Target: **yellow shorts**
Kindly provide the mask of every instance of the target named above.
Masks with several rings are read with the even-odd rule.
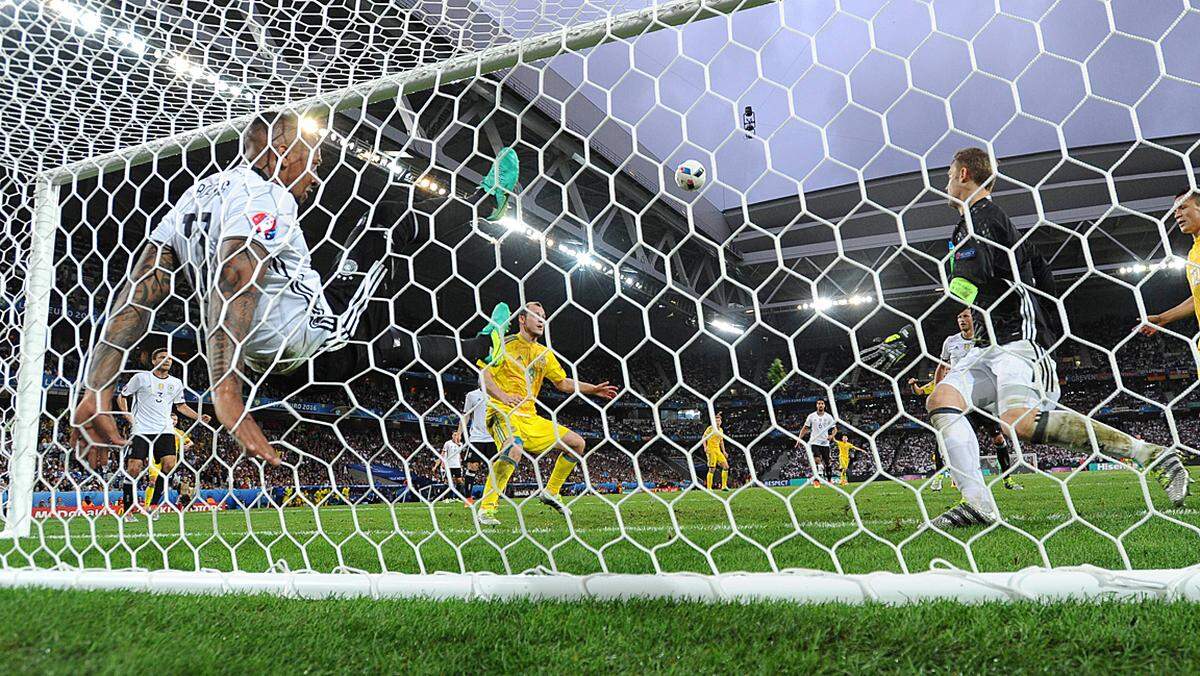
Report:
[[[841,452],[840,450],[839,455],[839,460],[841,468],[847,467],[850,459],[850,455],[848,451]]]
[[[707,466],[714,466],[723,463],[728,463],[725,454],[719,449],[710,449],[706,448]]]
[[[486,418],[486,425],[499,450],[504,451],[510,441],[520,446],[525,452],[536,455],[548,450],[570,433],[570,429],[537,415],[514,414],[506,417],[503,411],[489,406]]]

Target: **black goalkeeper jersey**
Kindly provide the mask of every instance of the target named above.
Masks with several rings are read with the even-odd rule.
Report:
[[[1030,291],[1031,287],[1055,297],[1052,278],[1039,253],[1017,244],[1021,237],[1008,216],[989,199],[983,198],[970,207],[974,235],[968,229],[965,216],[960,219],[953,233],[949,279],[963,278],[979,289],[973,304],[989,312],[991,318],[994,343],[1001,345],[1026,339],[1047,349],[1062,335],[1057,310],[1053,303]],[[1008,251],[1012,251],[1017,267],[1015,272]],[[986,325],[979,324],[976,331],[986,330]]]

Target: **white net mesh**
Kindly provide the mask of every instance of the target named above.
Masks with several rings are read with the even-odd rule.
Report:
[[[266,572],[922,572],[941,560],[972,572],[1089,564],[1109,569],[1174,569],[1195,565],[1195,511],[1171,503],[1155,478],[1172,450],[1188,461],[1200,428],[1193,400],[1197,354],[1193,314],[1144,337],[1137,326],[1189,297],[1191,239],[1176,232],[1172,197],[1194,185],[1197,13],[1182,3],[0,2],[5,360],[0,491],[11,535],[0,543],[2,568]],[[935,521],[959,501],[959,488],[937,476],[939,437],[915,392],[933,373],[961,305],[947,290],[956,213],[947,206],[945,169],[957,149],[975,145],[999,162],[992,201],[1013,220],[1012,260],[1039,251],[1055,287],[1031,292],[1063,322],[1064,336],[1041,345],[1057,368],[1062,411],[1075,411],[1158,446],[1113,444],[1105,431],[1077,444],[1035,443],[1027,434],[1005,455],[992,430],[1000,410],[987,410],[977,431],[983,480],[994,497],[994,521],[963,527]],[[160,296],[118,300],[152,234],[185,204],[205,218],[190,188],[241,163],[237,135],[261,111],[304,114],[323,155],[319,189],[256,255],[312,267],[325,300],[255,277],[246,288],[261,292],[247,350],[264,321],[288,346],[279,358],[303,363],[288,379],[250,367],[241,377],[248,411],[282,457],[279,468],[248,458],[215,413],[212,336],[224,320],[204,315],[219,286],[178,250],[196,239],[181,220],[172,259],[149,269]],[[493,414],[487,434],[525,446],[495,518],[453,499],[484,496],[496,442],[467,443],[461,484],[444,449],[478,383],[474,337],[497,302],[541,301],[549,326],[540,342],[556,353],[567,381],[548,366],[535,411],[550,424]],[[105,344],[122,358],[113,382],[148,369],[157,348],[168,347],[185,387],[179,427],[190,435],[160,490],[173,507],[149,507],[144,491],[155,483],[130,446],[89,466],[69,445],[72,409]],[[29,271],[34,212],[54,223],[44,346],[20,341],[37,276]],[[327,315],[341,328],[369,269],[382,271],[345,352],[292,348]],[[394,363],[390,327],[407,334],[448,337],[459,358],[447,366],[424,343],[417,363]],[[516,171],[506,211],[479,192],[490,170]],[[909,347],[882,369],[872,341],[913,325]],[[808,417],[822,398],[850,449],[825,451],[821,418]],[[706,170],[706,184],[695,192],[678,187],[674,169],[686,159]],[[148,323],[131,337],[100,333],[119,327],[123,308]],[[1001,331],[1003,309],[977,307],[981,330]],[[136,475],[136,515],[118,516],[130,474]],[[705,430],[722,414],[723,454]],[[272,313],[302,295],[303,317]],[[613,401],[590,394],[592,383],[614,383]],[[568,510],[542,500],[560,487]]]

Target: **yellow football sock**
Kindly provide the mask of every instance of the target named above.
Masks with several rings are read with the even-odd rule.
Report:
[[[577,465],[578,461],[572,459],[565,453],[559,454],[546,485],[546,490],[553,495],[558,496],[565,481]]]
[[[721,475],[721,486],[722,490],[727,489],[728,487],[728,470],[722,470]]]
[[[706,484],[706,488],[711,490],[712,486],[713,474],[713,470],[709,469],[707,473]]]
[[[506,456],[500,456],[493,461],[486,480],[484,493],[479,506],[481,511],[494,511],[497,507],[500,497],[505,490],[508,482],[515,470],[516,464],[512,459]]]

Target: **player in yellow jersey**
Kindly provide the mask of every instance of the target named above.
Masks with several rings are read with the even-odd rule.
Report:
[[[848,435],[843,433],[835,442],[838,449],[840,468],[840,485],[847,485],[848,481],[847,472],[850,460],[850,454],[852,450],[862,452],[866,452],[865,450],[853,445],[849,440]]]
[[[1145,335],[1153,335],[1159,328],[1180,320],[1194,314],[1200,322],[1200,195],[1188,189],[1176,196],[1173,209],[1174,220],[1180,231],[1193,237],[1193,242],[1185,269],[1190,291],[1188,298],[1172,308],[1160,314],[1147,315],[1147,323],[1140,331]]]
[[[545,487],[536,494],[540,501],[566,515],[570,513],[559,495],[565,480],[582,458],[586,447],[584,439],[576,433],[538,415],[535,403],[544,380],[548,380],[559,391],[570,394],[577,392],[609,400],[616,396],[617,388],[607,382],[593,384],[569,379],[552,350],[536,341],[545,333],[546,321],[545,310],[539,302],[529,302],[517,313],[518,333],[505,339],[501,360],[489,367],[480,362],[484,386],[489,396],[486,424],[497,446],[498,454],[491,464],[478,510],[477,520],[482,525],[499,525],[496,513],[499,500],[523,453],[529,453],[534,459],[553,448],[561,450]]]
[[[935,388],[937,383],[935,379],[932,379],[923,385],[919,385],[917,379],[911,377],[908,381],[911,390],[914,395],[921,395],[928,396],[932,394]]]
[[[706,488],[711,491],[715,469],[719,464],[721,468],[721,491],[728,491],[728,479],[729,467],[725,451],[725,439],[721,425],[722,421],[721,412],[716,412],[714,420],[714,425],[707,427],[702,436],[702,440],[706,454],[707,468]]]
[[[162,503],[166,496],[166,487],[165,476],[162,471],[161,463],[152,457],[149,462],[148,475],[151,482],[145,493],[145,509],[156,521],[159,517],[159,510],[152,510],[155,495],[159,496],[158,503]],[[178,428],[178,415],[172,412],[170,417],[174,436],[176,457],[182,460],[184,452],[190,450],[195,444],[186,432]]]

